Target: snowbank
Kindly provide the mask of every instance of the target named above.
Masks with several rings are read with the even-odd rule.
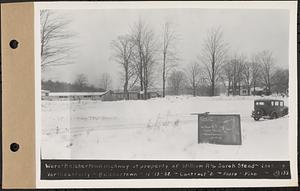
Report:
[[[42,152],[43,158],[52,159],[56,158],[75,159],[176,159],[181,160],[228,159],[255,159],[260,160],[264,159],[281,160],[288,159],[288,116],[274,120],[266,120],[254,121],[250,116],[253,109],[253,100],[261,97],[246,96],[242,97],[236,96],[201,97],[181,96],[171,96],[164,98],[158,98],[147,100],[116,101],[112,102],[90,101],[73,102],[63,101],[42,101]],[[242,142],[241,146],[202,144],[197,144],[197,116],[190,114],[208,112],[218,114],[241,114]],[[284,97],[285,105],[288,105],[288,99]]]

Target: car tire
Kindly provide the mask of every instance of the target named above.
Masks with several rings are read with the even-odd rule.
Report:
[[[257,121],[263,116],[263,110],[260,109],[256,111],[255,112],[254,120]]]
[[[257,121],[261,118],[259,117],[254,117],[254,120]]]
[[[288,109],[285,109],[283,113],[283,115],[288,115]]]
[[[271,119],[276,119],[278,117],[276,113],[274,111],[271,115]]]

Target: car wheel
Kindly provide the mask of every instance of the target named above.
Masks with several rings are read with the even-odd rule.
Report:
[[[261,118],[259,117],[254,117],[254,120],[257,121]]]
[[[259,117],[263,116],[264,113],[263,110],[260,109],[255,112],[256,116],[260,116]]]
[[[254,120],[257,121],[262,117],[263,113],[264,112],[260,109],[258,110],[256,110],[255,113]]]
[[[276,119],[277,117],[277,115],[274,111],[271,115],[271,119]]]

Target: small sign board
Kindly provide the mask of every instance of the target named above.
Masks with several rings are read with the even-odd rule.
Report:
[[[222,115],[218,114],[208,114],[204,115],[202,114],[198,114],[198,143],[210,143],[214,144],[233,145],[240,145],[242,144],[241,137],[241,130],[240,115],[235,114],[225,115],[227,114]]]

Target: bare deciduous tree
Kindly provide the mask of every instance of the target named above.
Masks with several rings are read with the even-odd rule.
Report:
[[[132,29],[132,33],[131,38],[135,46],[134,47],[134,59],[136,67],[136,72],[138,76],[140,83],[140,90],[143,94],[142,98],[147,99],[148,97],[148,88],[151,84],[153,79],[152,77],[156,62],[157,47],[157,43],[154,34],[154,32],[150,29],[140,20],[139,21]]]
[[[274,61],[272,55],[273,54],[269,51],[265,50],[259,53],[258,52],[257,58],[258,62],[261,66],[262,71],[261,76],[263,80],[266,90],[268,94],[271,93],[271,78],[274,67]]]
[[[223,71],[222,74],[223,74],[222,77],[224,85],[225,86],[227,86],[227,94],[229,97],[230,91],[233,87],[233,67],[234,69],[232,62],[229,61],[225,63],[222,68],[223,68],[222,71]]]
[[[70,56],[69,54],[72,47],[71,43],[67,40],[74,36],[74,34],[72,34],[66,29],[70,21],[63,19],[59,17],[53,12],[49,10],[41,10],[40,14],[41,38],[41,68],[43,72],[47,67],[53,66],[57,66],[69,64],[71,63],[66,60]]]
[[[243,70],[242,72],[243,76],[243,80],[246,86],[248,93],[249,96],[250,94],[252,82],[253,81],[252,78],[252,74],[251,69],[252,71],[251,64],[252,63],[246,62],[243,65]]]
[[[135,50],[134,54],[136,66],[136,72],[138,76],[140,83],[140,91],[143,92],[144,90],[144,83],[143,78],[144,80],[143,69],[143,44],[142,39],[145,28],[145,27],[140,20],[134,27],[132,30],[132,42],[133,42],[135,46]]]
[[[231,62],[233,66],[233,84],[232,82],[233,88],[233,95],[240,95],[241,83],[243,79],[243,74],[245,59],[245,57],[241,55],[242,56],[236,56],[236,54],[232,60],[231,58]]]
[[[251,72],[252,80],[251,84],[252,84],[254,94],[256,92],[256,88],[260,78],[261,78],[261,67],[259,63],[259,60],[257,56],[253,56],[252,58],[251,65]]]
[[[80,91],[84,89],[85,86],[87,86],[88,82],[87,78],[85,74],[78,74],[75,79],[74,85],[75,84],[77,86]]]
[[[165,97],[165,90],[166,82],[168,75],[169,71],[176,66],[176,63],[178,59],[175,48],[176,44],[175,44],[177,39],[176,36],[175,32],[171,29],[169,21],[164,24],[163,41],[163,49],[162,47],[163,57],[162,75],[163,89],[162,96]]]
[[[244,56],[239,56],[235,55],[235,56],[228,60],[226,62],[222,67],[222,75],[220,76],[223,82],[224,86],[227,86],[227,92],[228,96],[231,92],[232,94],[233,95],[239,95],[240,93],[241,86],[244,79],[245,65],[246,60]]]
[[[219,79],[221,73],[221,69],[225,59],[227,49],[227,45],[223,40],[223,34],[221,30],[221,28],[214,28],[209,31],[209,32],[205,41],[204,44],[201,56],[200,58],[204,66],[206,77],[208,80],[210,84],[211,92],[211,96],[215,96],[215,86]]]
[[[103,73],[102,75],[101,73],[100,83],[100,87],[105,90],[109,90],[107,89],[111,88],[112,83],[112,79],[109,73]]]
[[[192,62],[186,69],[186,71],[187,85],[192,89],[193,93],[193,96],[196,96],[196,92],[199,87],[201,83],[201,69],[200,65],[196,62]]]
[[[289,86],[289,70],[287,69],[282,69],[278,68],[274,73],[272,76],[272,78],[273,86],[272,84],[273,89],[277,94],[280,93],[284,95],[285,94],[287,94]]]
[[[179,95],[181,89],[184,87],[185,83],[185,76],[184,72],[176,70],[174,70],[170,75],[168,80],[168,84],[170,89],[174,95]]]
[[[115,52],[114,57],[117,63],[118,63],[122,66],[123,70],[123,73],[122,71],[124,81],[123,88],[124,97],[125,99],[129,99],[128,89],[129,83],[129,82],[133,76],[134,78],[135,73],[133,63],[133,55],[134,45],[128,35],[124,35],[126,36],[119,36],[116,40],[112,42],[112,47],[114,51]]]

